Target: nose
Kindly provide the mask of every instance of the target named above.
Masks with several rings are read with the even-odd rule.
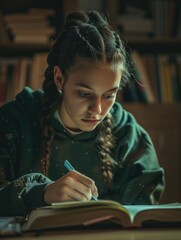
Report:
[[[94,114],[96,114],[96,115],[101,113],[102,111],[102,105],[101,98],[98,98],[94,99],[91,103],[88,108],[88,111]]]

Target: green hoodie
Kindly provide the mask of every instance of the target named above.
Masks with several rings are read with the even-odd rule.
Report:
[[[44,192],[47,185],[66,174],[66,170],[63,165],[65,159],[71,162],[75,169],[91,178],[95,181],[99,194],[99,199],[111,199],[119,202],[123,204],[152,204],[158,202],[162,194],[164,187],[164,171],[159,165],[153,144],[149,136],[146,132],[136,121],[132,114],[123,109],[119,103],[115,103],[110,111],[113,117],[113,134],[117,137],[117,142],[112,154],[113,159],[119,163],[114,169],[114,176],[112,184],[108,187],[104,181],[102,176],[97,145],[98,128],[90,132],[83,132],[77,135],[73,135],[65,129],[55,115],[50,121],[55,131],[55,135],[51,147],[51,152],[48,178],[42,174],[41,163],[41,145],[42,139],[39,119],[39,115],[41,108],[41,103],[42,91],[33,91],[27,86],[21,93],[17,95],[15,100],[6,104],[0,108],[0,198],[1,202],[0,207],[0,216],[15,215],[26,215],[28,211],[34,208],[46,205],[44,201]]]

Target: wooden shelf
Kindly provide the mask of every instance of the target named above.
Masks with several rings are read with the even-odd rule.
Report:
[[[54,9],[61,10],[62,8],[62,1],[56,0],[52,1],[46,0],[38,0],[40,1],[32,0],[25,0],[27,1],[19,0],[14,1],[6,0],[1,0],[0,3],[0,9],[3,10],[4,13],[8,13],[17,12],[34,7],[38,8],[41,7],[45,8],[49,8],[53,7]]]
[[[164,38],[134,38],[128,39],[126,40],[129,47],[133,48],[131,49],[136,49],[141,53],[176,53],[181,52],[181,38],[172,38],[166,37]],[[6,44],[0,44],[0,57],[16,56],[20,56],[23,54],[27,55],[31,55],[35,52],[42,52],[49,51],[51,46],[51,44],[19,44],[10,43]],[[170,46],[172,46],[171,50]]]
[[[161,38],[135,38],[127,39],[127,43],[132,49],[136,49],[140,51],[142,53],[164,53],[176,53],[181,52],[181,38],[163,37]]]
[[[36,52],[48,52],[50,50],[51,46],[51,44],[19,44],[7,43],[9,44],[4,44],[0,45],[0,57],[12,57],[17,56],[15,57],[24,56],[31,56]]]

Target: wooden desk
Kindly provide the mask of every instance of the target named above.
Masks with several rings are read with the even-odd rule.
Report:
[[[17,237],[14,238],[16,240],[36,240],[34,239],[41,240],[74,240],[181,240],[181,229],[175,229],[170,229],[132,229],[120,230],[116,229],[110,230],[104,229],[106,230],[98,230],[68,231],[50,232],[45,235],[40,236],[28,235]],[[12,240],[13,238],[12,237],[4,238],[7,240]]]

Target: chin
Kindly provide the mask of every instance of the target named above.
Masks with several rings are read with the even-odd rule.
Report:
[[[92,126],[88,127],[87,126],[79,128],[83,131],[88,132],[89,132],[93,131],[97,126],[96,124],[96,126]]]

